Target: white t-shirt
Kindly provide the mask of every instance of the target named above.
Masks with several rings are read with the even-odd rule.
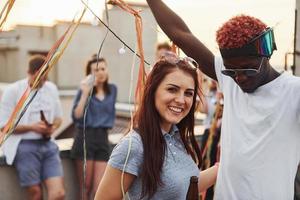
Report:
[[[221,69],[225,68],[221,58],[215,58],[215,68],[218,81],[221,89],[224,95],[224,107],[222,123],[221,150],[221,158],[214,200],[292,200],[294,195],[294,181],[300,159],[300,78],[284,73],[274,80],[260,87],[253,93],[244,93],[234,81],[232,78],[221,74]]]

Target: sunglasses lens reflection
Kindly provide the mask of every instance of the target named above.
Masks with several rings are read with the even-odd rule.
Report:
[[[273,50],[276,49],[274,45],[274,37],[272,29],[269,29],[266,33],[255,41],[254,44],[256,48],[256,50],[259,56],[260,55],[268,56],[272,55]]]
[[[255,76],[257,73],[257,71],[255,70],[250,69],[240,70],[238,72],[234,70],[226,69],[227,70],[223,70],[222,73],[224,75],[232,77],[236,77],[238,74],[242,74],[249,77]]]
[[[244,73],[246,76],[254,76],[258,73],[257,72],[256,70],[252,70],[248,69],[250,70],[245,70]]]
[[[223,74],[227,76],[235,77],[236,76],[236,72],[232,70],[230,70],[226,69],[228,70],[223,70],[222,73]]]

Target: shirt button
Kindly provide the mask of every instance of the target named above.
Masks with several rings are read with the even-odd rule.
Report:
[[[170,146],[172,146],[172,143],[169,143]]]
[[[176,152],[173,152],[174,155],[176,155]]]

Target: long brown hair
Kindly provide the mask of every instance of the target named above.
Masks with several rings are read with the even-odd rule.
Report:
[[[105,59],[106,58],[100,57],[97,61],[97,56],[93,56],[91,60],[88,61],[85,69],[85,75],[87,76],[92,73],[92,64],[96,63],[99,62],[97,63],[104,62],[107,66],[107,63]],[[108,82],[108,77],[103,84],[103,88],[105,95],[106,95],[110,94],[110,90]],[[93,91],[93,95],[97,93],[97,89],[94,85]]]
[[[158,87],[166,76],[177,68],[190,75],[191,75],[195,83],[193,102],[189,112],[177,125],[182,140],[186,150],[191,155],[193,159],[198,165],[200,170],[202,160],[200,150],[194,135],[194,116],[197,92],[199,88],[196,70],[187,65],[185,62],[181,61],[175,65],[166,61],[160,60],[154,66],[147,78],[141,103],[134,117],[134,127],[140,135],[143,144],[144,154],[141,173],[142,187],[142,198],[146,196],[150,198],[154,195],[157,190],[158,186],[163,185],[161,178],[162,167],[164,162],[166,147],[166,143],[163,136],[160,125],[160,116],[155,106],[155,94]]]

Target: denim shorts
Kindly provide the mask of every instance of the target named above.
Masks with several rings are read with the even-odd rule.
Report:
[[[58,148],[56,144],[50,140],[41,139],[39,140],[22,140],[19,145],[17,151],[16,158],[15,156],[14,164],[17,170],[19,178],[20,184],[23,187],[35,185],[39,184],[43,181],[49,178],[54,177],[63,177],[63,170]]]
[[[85,132],[86,144],[86,155],[87,160],[106,161],[108,161],[110,155],[110,151],[108,139],[108,130],[105,128],[86,128]],[[73,145],[71,152],[71,157],[75,159],[83,160],[84,155],[83,142],[83,130],[78,128],[76,128],[76,133]]]

